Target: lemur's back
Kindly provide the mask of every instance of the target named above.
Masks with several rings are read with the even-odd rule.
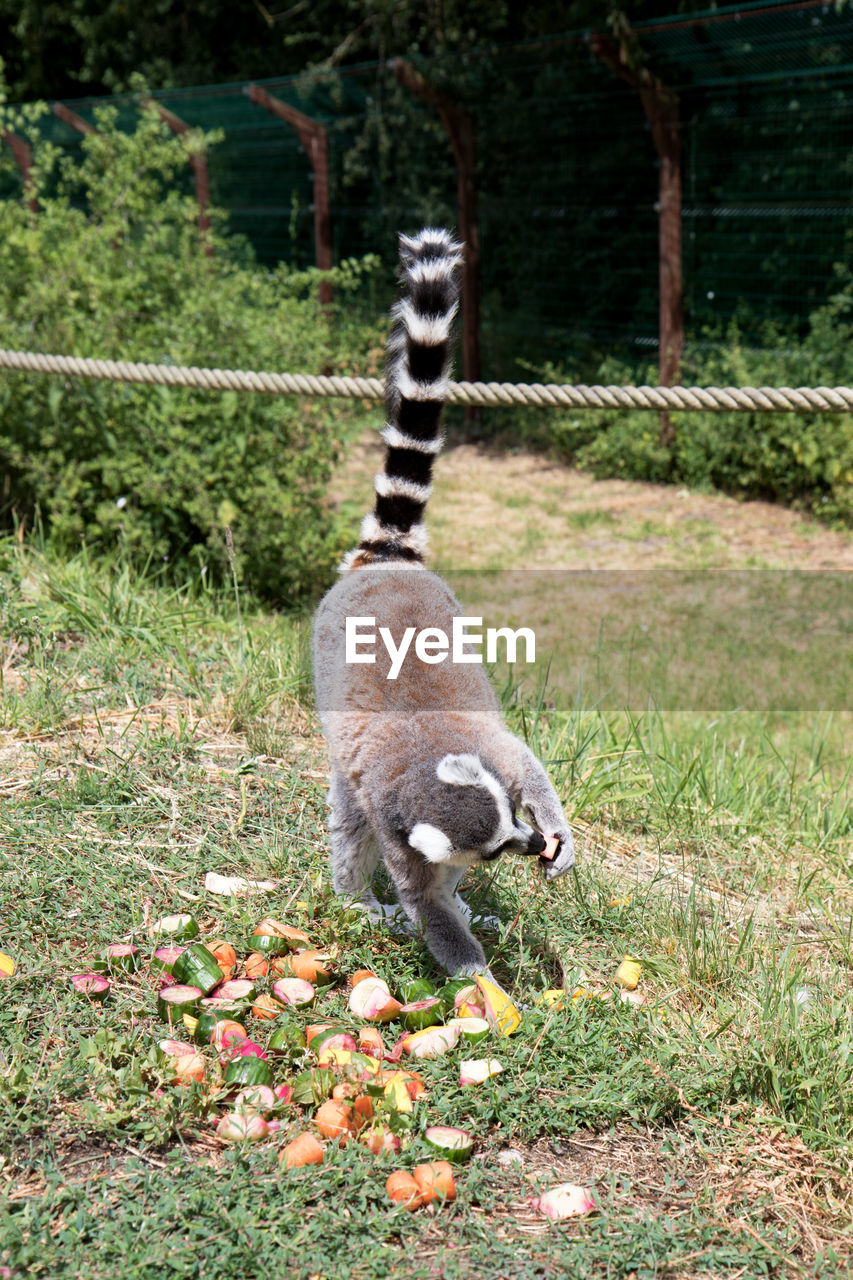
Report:
[[[464,611],[446,583],[434,573],[407,569],[366,569],[346,573],[322,600],[315,619],[315,675],[318,710],[323,721],[332,710],[359,710],[366,714],[393,713],[409,716],[444,708],[499,715],[495,694],[481,664],[453,662],[450,650],[441,662],[424,662],[415,653],[413,640],[409,641],[404,658],[394,663],[392,658],[407,630],[416,634],[425,628],[437,628],[451,639],[455,620],[464,616]],[[374,656],[374,662],[346,662],[346,635],[347,619],[371,619],[359,627],[362,635],[373,635],[373,641],[363,640],[357,650],[363,657]],[[394,639],[390,648],[381,639],[381,629],[385,627]]]

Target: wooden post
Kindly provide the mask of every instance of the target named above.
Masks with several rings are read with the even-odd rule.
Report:
[[[30,146],[25,140],[8,130],[1,130],[0,137],[9,146],[22,177],[25,193],[29,182],[32,158],[32,150]],[[27,204],[32,213],[38,213],[38,205],[35,197],[27,197]]]
[[[198,224],[204,253],[208,257],[213,257],[213,248],[210,237],[211,223],[208,211],[210,202],[208,165],[206,156],[202,154],[190,154],[190,161],[194,175],[196,198],[199,210]],[[155,105],[162,119],[173,132],[183,135],[191,131],[192,127],[160,103],[150,98],[146,98],[143,105]]]
[[[477,214],[474,129],[471,114],[430,83],[405,59],[395,58],[389,64],[398,81],[405,87],[437,110],[451,143],[456,164],[459,234],[465,245],[462,299],[462,350],[463,376],[466,381],[479,381],[481,374],[479,299],[479,238]],[[480,409],[468,407],[466,411],[466,421],[480,420]]]
[[[252,101],[294,128],[308,157],[313,173],[315,263],[320,270],[331,270],[333,263],[331,226],[328,137],[326,128],[305,114],[251,82],[245,91]],[[320,284],[319,295],[321,306],[332,302],[332,286],[327,280]]]
[[[78,114],[61,102],[54,102],[51,107],[55,115],[74,130],[84,135],[96,133],[96,129]]]
[[[602,62],[638,91],[659,158],[658,228],[659,236],[659,379],[662,386],[676,385],[680,382],[684,339],[682,244],[682,190],[679,97],[669,90],[646,68],[634,69],[625,62],[615,41],[608,35],[593,34],[590,39],[591,50]],[[662,446],[671,447],[675,438],[675,432],[668,414],[662,412],[660,439]]]

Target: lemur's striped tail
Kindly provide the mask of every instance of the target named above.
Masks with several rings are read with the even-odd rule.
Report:
[[[359,547],[344,560],[343,569],[402,562],[423,563],[427,538],[422,516],[429,497],[433,461],[443,444],[439,421],[447,395],[450,372],[451,327],[458,307],[463,248],[444,230],[427,228],[414,237],[400,236],[402,294],[392,311],[393,323],[387,346],[386,393],[387,422],[383,434],[387,447],[384,471],[375,478],[376,500],[374,510],[363,521]]]

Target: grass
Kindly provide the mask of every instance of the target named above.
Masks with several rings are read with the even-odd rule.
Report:
[[[624,711],[504,688],[508,719],[546,760],[573,815],[579,854],[577,875],[546,889],[535,867],[505,860],[470,886],[469,900],[500,916],[502,928],[488,939],[494,972],[525,1008],[522,1033],[494,1048],[506,1071],[480,1089],[461,1090],[447,1058],[423,1066],[430,1093],[417,1107],[414,1131],[441,1120],[476,1132],[477,1157],[458,1174],[459,1200],[433,1217],[391,1209],[384,1197],[385,1164],[352,1147],[334,1153],[320,1171],[280,1172],[276,1144],[225,1150],[212,1136],[213,1102],[199,1087],[158,1091],[152,1047],[161,1034],[145,972],[119,980],[102,1008],[80,1003],[67,983],[109,942],[144,935],[145,922],[172,911],[193,910],[204,933],[243,939],[262,913],[284,914],[320,944],[337,944],[342,974],[367,964],[394,984],[435,970],[420,942],[376,929],[335,902],[326,870],[325,755],[310,706],[306,618],[264,618],[202,589],[144,585],[119,565],[56,564],[11,542],[0,548],[0,949],[15,957],[19,971],[0,990],[0,1264],[15,1276],[133,1277],[288,1274],[297,1277],[649,1277],[839,1277],[849,1264],[853,1065],[850,726],[846,713]],[[601,1212],[584,1222],[549,1226],[528,1206],[536,1187],[564,1180],[592,1185]],[[588,997],[551,1010],[534,1002],[548,986],[610,991],[615,967],[626,952],[642,960],[643,1008]],[[206,870],[277,880],[272,898],[216,898],[203,891]],[[319,998],[320,1016],[345,1017],[345,991],[338,985]],[[417,1136],[398,1164],[426,1158]]]

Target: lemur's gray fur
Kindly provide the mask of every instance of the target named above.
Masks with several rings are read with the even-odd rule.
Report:
[[[560,841],[552,862],[540,857],[548,880],[567,872],[574,863],[572,836],[556,792],[535,755],[504,727],[496,696],[481,665],[444,662],[428,665],[411,656],[394,680],[387,679],[391,659],[382,643],[375,647],[375,663],[346,664],[344,638],[347,617],[375,618],[374,631],[387,626],[397,642],[407,626],[440,628],[449,636],[462,608],[442,579],[422,568],[427,539],[421,517],[429,494],[432,463],[441,446],[440,418],[449,380],[451,327],[457,309],[462,249],[445,230],[426,229],[413,238],[400,237],[403,295],[394,308],[386,378],[388,420],[383,435],[388,446],[384,472],[377,476],[375,511],[364,518],[359,546],[343,561],[341,578],[320,603],[314,627],[314,669],[318,709],[331,752],[332,779],[329,793],[332,867],[335,890],[382,919],[394,913],[375,899],[371,883],[380,858],[384,859],[407,917],[423,934],[434,957],[451,973],[485,972],[484,950],[469,929],[470,911],[455,890],[466,868],[491,861],[505,851],[538,855],[547,847],[541,832]]]

